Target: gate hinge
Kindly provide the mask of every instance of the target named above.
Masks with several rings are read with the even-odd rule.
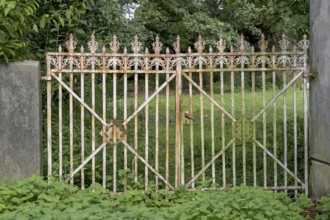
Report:
[[[40,78],[42,79],[41,80],[47,81],[51,81],[52,77],[50,76],[44,76]]]

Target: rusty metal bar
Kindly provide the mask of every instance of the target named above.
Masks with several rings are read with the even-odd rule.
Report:
[[[254,141],[252,145],[253,149],[252,148],[253,152],[253,186],[256,187],[257,185],[257,166],[256,149],[256,145]],[[255,72],[252,72],[252,113],[254,117],[256,113],[255,109],[256,101],[256,94],[255,87],[256,76]],[[256,139],[256,122],[254,121],[252,122],[253,132],[253,139]]]
[[[214,125],[214,105],[215,104],[211,103],[211,151],[212,159],[215,155],[215,150]],[[210,73],[209,81],[210,87],[210,96],[213,100],[214,98],[214,87],[213,89],[214,74],[212,70]],[[215,184],[216,182],[215,164],[213,161],[212,166],[212,183]],[[212,69],[213,67],[213,60],[211,56],[209,56],[209,68]],[[210,53],[212,50],[212,48],[210,48]],[[223,106],[223,103],[220,104]],[[189,74],[191,75],[191,73]],[[191,76],[189,77],[191,78]]]
[[[59,84],[59,98],[58,96],[59,102],[58,116],[59,118],[59,129],[58,127],[59,133],[59,137],[58,141],[59,145],[59,180],[62,181],[63,175],[63,111],[63,93],[62,86],[63,85]],[[61,69],[62,63],[62,56],[60,56],[58,57],[59,65],[59,69]],[[59,73],[59,77],[62,81],[62,73]],[[61,46],[59,49],[61,50]]]
[[[166,132],[165,136],[166,140],[165,147],[165,173],[166,171],[165,177],[167,182],[169,182],[169,97],[170,87],[168,82],[166,85],[166,124]],[[170,60],[168,57],[166,60],[166,68],[167,72],[169,70]],[[169,82],[169,73],[167,73],[166,76],[166,81]],[[168,47],[167,49],[167,53],[169,53]],[[166,187],[168,188],[167,184]]]
[[[81,104],[81,144],[81,156],[80,154],[81,159],[81,163],[83,164],[85,159],[84,156],[85,158],[85,122],[84,109],[85,109],[83,104]],[[85,83],[84,78],[85,80],[85,74],[83,73],[81,73],[81,78],[80,76],[81,83],[80,81],[81,93],[81,101],[84,102],[84,87]],[[81,189],[84,189],[85,187],[85,177],[84,166],[81,170]],[[84,63],[84,57],[82,54],[80,61],[82,63]],[[83,66],[81,66],[81,71],[83,68]],[[82,50],[83,52],[83,48],[82,46]]]
[[[257,113],[251,120],[251,122],[256,121],[259,116],[265,112],[268,108],[269,107],[276,101],[278,97],[288,89],[289,89],[292,84],[298,79],[302,76],[303,72],[302,70],[301,72],[300,72],[288,83],[277,93],[273,99],[269,101],[265,107],[266,108],[264,108]]]
[[[233,138],[230,142],[229,141],[225,147],[221,149],[221,151],[216,154],[204,167],[204,168],[199,171],[186,185],[185,187],[188,188],[192,183],[196,181],[196,179],[200,177],[205,171],[215,160],[221,156],[230,145],[232,145],[235,140],[235,138]]]
[[[166,86],[167,86],[172,79],[176,77],[176,74],[173,74],[170,78],[163,83],[153,94],[146,99],[144,103],[140,105],[138,109],[133,113],[122,123],[124,126],[128,124],[141,110],[143,110],[154,97]]]
[[[106,111],[107,101],[106,96],[107,98],[106,91],[106,74],[102,74],[102,117],[105,122],[106,120]],[[107,157],[106,159],[107,151],[107,147],[106,145],[103,149],[102,156],[102,185],[105,189],[106,188],[107,174],[106,167]],[[104,69],[106,65],[106,60],[105,56],[103,57],[102,58],[102,65]],[[103,135],[106,131],[105,126],[103,126]],[[105,137],[103,137],[103,143],[106,143]]]
[[[306,183],[306,184],[299,179],[294,173],[287,168],[287,166],[278,159],[264,146],[258,141],[256,140],[254,140],[260,148],[262,148],[274,161],[284,169],[285,173],[289,174],[290,175],[299,183],[303,186],[304,186],[309,183]],[[285,187],[287,187],[286,185]]]
[[[92,101],[91,106],[94,113],[95,111],[95,73],[92,73],[91,76],[91,103]],[[91,130],[92,136],[91,136],[92,138],[92,152],[96,151],[95,150],[95,117],[96,116],[92,115],[91,120],[91,124],[92,132]],[[92,184],[95,184],[95,157],[93,157],[92,160]],[[95,61],[96,60],[92,59],[92,64],[91,62],[92,68],[93,71],[95,68]]]
[[[265,71],[262,71],[262,105],[264,109],[266,105],[266,78]],[[266,121],[266,111],[264,111],[262,116],[263,130],[263,145],[266,146],[267,144],[267,133],[266,128],[267,130]],[[267,157],[266,152],[263,152],[263,161],[264,177],[264,181],[263,186],[266,187],[267,187]],[[266,67],[265,66],[265,59],[262,59],[262,68]]]
[[[69,101],[69,127],[70,137],[69,141],[70,153],[70,175],[73,171],[73,162],[74,158],[73,151],[73,97],[71,93],[70,92]],[[73,92],[73,74],[74,73],[70,72],[70,76],[69,82],[70,88]],[[72,72],[73,68],[73,60],[71,56],[70,59],[70,69]],[[74,184],[74,179],[73,176],[70,180],[70,184]]]
[[[124,75],[124,108],[124,120],[128,119],[127,118],[127,85],[127,81],[128,77],[126,72]],[[127,177],[126,173],[128,168],[127,161],[127,148],[124,148],[124,181],[124,190],[126,193],[127,189]],[[127,141],[127,134],[125,134],[124,140]],[[127,126],[124,126],[124,128],[127,132]],[[127,62],[125,62],[125,67],[127,64]]]
[[[51,73],[52,77],[54,77],[63,87],[64,88],[71,94],[72,94],[74,98],[80,102],[89,112],[105,126],[108,124],[101,118],[101,117],[96,114],[94,110],[90,107],[74,92],[61,80],[55,75],[57,74]]]
[[[194,156],[194,120],[191,120],[189,121],[190,125],[190,142],[191,160],[191,178],[193,178],[195,174],[195,169]],[[193,117],[193,96],[192,85],[189,81],[189,113],[190,117]],[[195,188],[195,183],[194,181],[191,185],[192,188]],[[189,77],[192,78],[192,74],[193,73],[189,72]]]
[[[137,74],[138,66],[138,61],[136,58],[134,61],[134,101],[134,111],[137,112],[138,108],[138,72]],[[134,119],[134,149],[137,153],[138,151],[138,116],[139,115],[135,114]],[[134,158],[134,180],[137,181],[138,179],[138,160],[136,156]],[[126,119],[125,122],[128,122],[128,119]],[[126,126],[125,123],[124,126]]]
[[[158,176],[158,178],[162,180],[170,189],[174,191],[175,189],[168,181],[155,170],[152,166],[137,153],[127,142],[123,141],[122,140],[123,145],[130,151],[143,163],[144,163],[147,168],[151,170],[154,174]]]
[[[145,73],[145,103],[146,101],[145,110],[145,160],[147,164],[149,160],[149,107],[148,103],[149,89],[149,74],[147,73]],[[145,190],[147,190],[149,186],[148,173],[148,167],[145,163]],[[148,62],[148,57],[146,57],[145,60],[145,69],[148,70],[149,68]],[[148,52],[147,47],[146,49],[146,55]]]
[[[235,116],[235,87],[234,83],[235,77],[234,78],[234,73],[233,70],[230,74],[231,89],[231,114],[234,118]],[[233,186],[235,187],[237,182],[236,171],[236,150],[235,139],[232,145],[232,164],[233,182]],[[235,137],[235,121],[232,120],[231,126],[232,134],[232,138]],[[234,65],[234,57],[232,56],[230,56],[230,66],[233,67]],[[230,51],[233,51],[233,47],[232,48],[231,46]]]
[[[305,71],[304,72],[304,84],[303,88],[304,92],[304,172],[305,190],[305,195],[307,198],[309,194],[308,177],[308,102],[307,85],[308,81],[307,62],[307,49],[305,49],[305,54],[303,58]]]
[[[182,75],[196,88],[205,96],[218,108],[232,120],[235,122],[236,122],[236,119],[221,106],[213,99],[199,86],[188,76],[183,72],[182,71]]]
[[[274,99],[273,106],[273,151],[274,157],[277,157],[277,124],[276,126],[277,118],[277,114],[276,107],[277,109],[276,102],[276,74],[273,70],[272,74],[273,92],[273,101]],[[275,160],[274,163],[274,187],[277,187],[278,182],[277,181],[277,164]],[[275,66],[276,64],[276,57],[274,56],[272,56],[272,65]],[[275,50],[275,46],[271,49],[274,51]],[[276,190],[275,193],[277,192]]]
[[[47,155],[48,171],[47,169],[48,181],[52,173],[52,132],[51,127],[52,129],[51,122],[51,104],[52,92],[51,81],[47,81]],[[51,77],[51,58],[48,54],[47,56],[47,76],[50,77]]]
[[[117,144],[113,144],[112,149],[113,147],[113,192],[116,193],[117,191]],[[113,120],[117,121],[117,74],[113,74]],[[116,123],[114,123],[113,134],[113,143],[117,143],[117,132],[115,132],[116,130]],[[113,64],[113,69],[116,69],[117,65],[117,64],[116,60]]]
[[[297,138],[297,95],[296,86],[296,82],[294,82],[293,87],[293,109],[294,113],[293,117],[294,123],[294,160],[294,174],[297,175],[298,173],[298,160],[297,162],[298,155]],[[296,66],[297,64],[297,58],[295,55],[293,60],[294,64],[292,65]],[[298,195],[298,191],[296,190],[295,190],[295,197],[296,199]],[[297,186],[297,182],[295,179],[294,184],[296,186]],[[294,77],[296,74],[296,72],[294,72]]]
[[[158,173],[159,169],[159,96],[157,93],[156,97],[156,101],[155,118],[155,169]],[[159,87],[159,74],[156,74],[155,79],[155,85],[156,91]],[[158,191],[158,178],[156,175],[155,180],[156,191],[157,189]],[[159,70],[159,62],[156,62],[156,70]]]

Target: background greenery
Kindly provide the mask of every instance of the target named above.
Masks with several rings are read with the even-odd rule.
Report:
[[[164,48],[168,47],[171,49],[177,35],[181,35],[183,52],[196,41],[199,33],[205,38],[207,46],[214,45],[219,35],[224,35],[229,43],[236,47],[239,34],[244,34],[250,43],[255,44],[259,39],[262,32],[271,43],[278,41],[283,32],[294,42],[301,40],[303,34],[308,34],[309,0],[292,0],[288,1],[276,0],[163,0],[22,0],[0,0],[0,61],[9,61],[25,59],[31,59],[44,61],[46,51],[56,51],[59,45],[63,45],[68,36],[72,31],[81,43],[85,44],[93,31],[103,47],[108,45],[113,34],[117,35],[123,46],[129,47],[134,35],[137,34],[144,45],[149,47],[157,33],[164,44]],[[127,18],[130,13],[131,8],[137,8],[133,17]]]

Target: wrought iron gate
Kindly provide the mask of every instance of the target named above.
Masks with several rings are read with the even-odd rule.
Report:
[[[132,53],[128,53],[126,46],[120,53],[120,45],[115,35],[110,44],[111,53],[104,46],[101,52],[97,52],[99,44],[93,35],[88,43],[89,52],[85,52],[82,45],[79,53],[75,51],[77,43],[71,34],[66,44],[67,52],[62,51],[47,53],[47,76],[43,77],[47,81],[47,127],[48,175],[54,175],[73,184],[78,182],[83,189],[86,184],[100,182],[105,187],[110,187],[114,192],[127,190],[131,184],[144,183],[145,190],[152,185],[157,188],[166,187],[173,190],[180,185],[190,189],[201,188],[211,188],[222,189],[242,184],[276,190],[294,190],[295,194],[301,191],[308,195],[308,96],[307,50],[310,42],[305,37],[298,44],[300,49],[290,44],[285,35],[279,43],[279,52],[274,46],[268,51],[268,44],[263,35],[259,42],[259,52],[247,45],[242,35],[236,52],[232,46],[227,51],[226,40],[221,37],[217,43],[217,53],[210,47],[208,52],[203,52],[205,44],[200,35],[195,45],[197,53],[188,48],[188,53],[181,53],[179,36],[173,46],[173,54],[168,48],[162,53],[162,44],[157,36],[152,46],[154,53],[149,53],[147,47],[144,53],[140,53],[142,46],[136,36],[131,45]]]

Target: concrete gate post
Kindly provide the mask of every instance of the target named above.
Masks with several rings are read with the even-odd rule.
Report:
[[[41,98],[40,81],[39,62],[28,61],[23,62],[5,63],[0,63],[0,182],[6,177],[17,179],[31,176],[33,174],[38,175],[42,175],[42,129]]]
[[[310,88],[310,129],[309,133],[311,166],[310,173],[311,197],[318,198],[326,194],[330,194],[330,0],[310,0],[310,15],[311,37],[311,54],[310,59],[311,69],[311,73],[318,74],[316,79],[311,79]]]

